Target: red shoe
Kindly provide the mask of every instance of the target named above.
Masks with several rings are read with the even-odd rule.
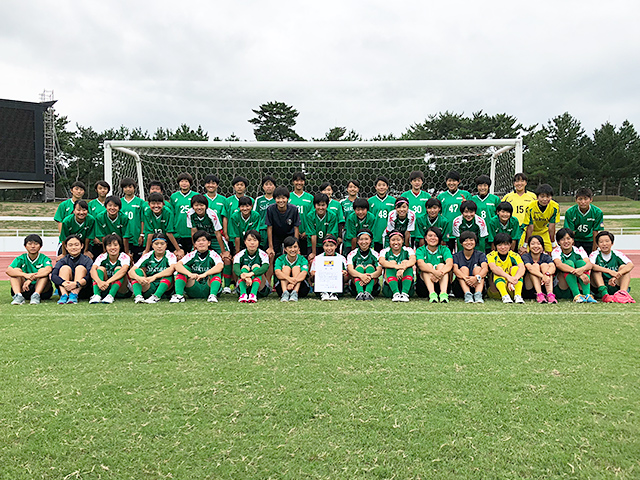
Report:
[[[602,301],[605,303],[614,303],[614,299],[613,296],[609,294],[605,294],[602,298]]]

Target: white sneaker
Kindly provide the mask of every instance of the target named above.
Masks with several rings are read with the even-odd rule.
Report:
[[[145,303],[150,304],[154,304],[159,302],[160,300],[160,298],[155,295],[153,295],[146,299]],[[182,298],[184,298],[183,296]]]
[[[183,295],[173,294],[170,300],[169,299],[169,303],[180,303],[185,302],[185,299]],[[149,302],[148,299],[146,303],[156,303],[154,302]]]
[[[525,302],[522,296],[518,295],[515,295],[514,298],[515,303],[518,304],[524,304]]]
[[[95,294],[91,296],[89,300],[89,304],[96,304],[101,303],[102,299],[100,295],[97,295]]]
[[[400,301],[405,303],[410,301],[410,297],[408,293],[401,293],[402,296]]]
[[[513,303],[513,301],[510,296],[511,295],[504,295],[502,298],[502,302],[506,304],[509,303]]]
[[[25,303],[25,299],[23,295],[21,294],[15,294],[11,303],[11,305],[22,305]]]
[[[247,298],[247,303],[257,303],[257,296],[254,294],[249,294]]]
[[[30,299],[30,304],[33,305],[37,305],[41,303],[41,298],[39,294],[37,293],[33,293]]]
[[[392,297],[392,302],[401,302],[402,294],[400,293],[394,293]]]
[[[322,292],[320,295],[321,302],[322,301],[329,301],[330,299],[330,294],[326,292]]]
[[[464,302],[467,303],[474,303],[473,294],[470,292],[466,292],[464,295]]]
[[[473,294],[474,302],[475,303],[484,303],[484,301],[482,297],[482,292],[476,292]]]
[[[231,294],[232,292],[230,287],[224,287],[222,291],[223,294]]]
[[[330,293],[329,296],[330,297],[329,300],[332,301],[338,301],[339,299],[336,293]]]
[[[145,299],[143,295],[136,295],[134,299],[134,303],[138,304],[139,303],[145,303]]]
[[[241,294],[239,298],[239,303],[247,303],[248,301],[248,295],[246,294]]]
[[[290,293],[288,290],[283,292],[281,298],[281,302],[288,302],[290,299]]]
[[[218,303],[218,299],[216,295],[212,294],[210,294],[207,299],[207,302],[212,303]]]
[[[114,302],[114,298],[112,295],[108,294],[108,295],[103,298],[105,299],[102,299],[102,303],[107,304],[111,304]]]
[[[293,302],[297,302],[299,298],[298,295],[299,294],[295,291],[292,291],[289,296],[289,301]]]

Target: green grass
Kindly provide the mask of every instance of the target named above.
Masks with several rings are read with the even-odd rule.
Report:
[[[399,305],[380,298],[374,302],[304,300],[297,304],[282,304],[272,297],[253,305],[240,305],[227,295],[217,306],[194,300],[183,304],[133,305],[131,300],[117,301],[113,306],[0,305],[1,396],[0,405],[0,478],[112,478],[116,479],[197,478],[365,478],[640,478],[640,424],[639,305],[503,305],[498,302],[467,306],[457,301],[447,305],[430,305],[421,300]],[[633,291],[640,289],[640,281],[634,280]]]

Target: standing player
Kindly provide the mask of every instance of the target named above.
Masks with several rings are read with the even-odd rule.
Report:
[[[274,193],[276,186],[276,181],[274,177],[269,174],[262,179],[262,187],[264,195],[257,197],[253,205],[253,210],[257,212],[259,215],[260,222],[258,230],[262,238],[262,243],[261,248],[265,251],[268,247],[268,241],[267,228],[265,223],[266,211],[269,206],[275,203]]]
[[[229,220],[228,229],[230,240],[234,245],[235,251],[238,252],[244,248],[243,239],[246,232],[250,230],[256,230],[260,231],[262,224],[260,213],[253,209],[252,203],[250,198],[245,196],[238,199],[238,211],[232,214]]]
[[[451,233],[451,223],[441,214],[442,210],[442,205],[439,199],[435,198],[431,198],[425,203],[426,210],[426,214],[416,219],[416,227],[414,231],[414,245],[418,245],[421,246],[425,244],[425,236],[428,229],[432,227],[437,227],[441,231],[443,239],[447,239]]]
[[[21,305],[25,303],[25,299],[30,299],[30,304],[39,304],[42,298],[44,300],[51,298],[53,290],[49,276],[52,270],[52,264],[50,258],[40,253],[43,243],[42,238],[35,234],[25,236],[24,245],[27,252],[15,258],[7,268],[6,273],[10,278],[11,289],[13,296],[12,305]]]
[[[345,220],[344,213],[341,203],[333,198],[334,189],[330,182],[325,182],[320,185],[320,192],[326,195],[329,200],[327,210],[332,212],[336,215],[340,232],[341,232],[344,227]]]
[[[457,240],[457,250],[462,249],[461,238],[461,233],[467,231],[473,232],[476,236],[477,242],[476,249],[482,252],[486,250],[485,243],[488,236],[488,232],[485,221],[476,213],[477,207],[476,203],[471,200],[466,200],[462,202],[460,209],[463,214],[455,218],[452,224],[452,232],[451,236]]]
[[[271,260],[278,257],[283,253],[283,243],[286,238],[292,236],[299,239],[299,230],[301,222],[300,214],[297,207],[289,203],[290,194],[286,187],[277,187],[274,192],[275,204],[268,207],[265,219],[265,223],[267,227],[268,242],[269,246],[267,252]]]
[[[62,243],[69,235],[77,235],[84,244],[83,253],[94,259],[94,257],[89,248],[91,239],[94,235],[95,223],[95,218],[88,214],[89,207],[86,201],[82,200],[78,200],[74,207],[73,214],[66,217],[62,222],[61,230],[59,240],[61,243],[58,260],[67,254]]]
[[[95,218],[97,214],[101,213],[106,210],[105,203],[106,197],[110,191],[110,184],[103,180],[101,180],[96,182],[94,188],[98,197],[88,202],[89,214]]]
[[[222,222],[223,228],[222,234],[225,241],[229,242],[228,232],[226,232],[224,227],[229,218],[228,209],[228,199],[217,192],[220,182],[219,176],[213,175],[207,175],[204,180],[205,188],[206,191],[205,196],[209,203],[209,208],[216,212],[220,221]],[[224,286],[222,293],[231,294],[232,272],[232,265],[225,262],[223,270],[223,278]],[[222,251],[215,248],[217,244],[220,247],[216,238],[212,238],[212,245],[215,251],[219,253]]]
[[[404,245],[405,237],[404,233],[397,231],[388,232],[389,247],[382,250],[379,255],[379,262],[384,271],[384,282],[382,290],[384,297],[391,298],[393,302],[408,302],[413,289],[414,279],[413,272],[413,268],[416,262],[416,258],[415,251],[411,248]]]
[[[499,197],[490,193],[490,187],[492,182],[489,176],[485,175],[481,175],[476,178],[475,182],[477,187],[478,194],[473,196],[471,199],[477,204],[477,213],[486,223],[490,219],[496,216],[496,208],[500,201]]]
[[[346,188],[347,190],[347,197],[346,197],[340,201],[341,207],[342,205],[343,215],[345,222],[348,217],[353,211],[353,203],[358,197],[360,187],[360,183],[356,180],[349,180]]]
[[[75,204],[77,201],[82,199],[86,191],[86,187],[84,183],[80,181],[74,181],[71,186],[71,198],[64,201],[59,205],[54,216],[54,221],[58,223],[58,230],[60,234],[63,219],[72,214]]]
[[[493,250],[495,250],[494,239],[497,234],[502,233],[508,234],[512,239],[512,250],[517,252],[517,242],[522,236],[521,227],[519,222],[513,215],[513,206],[508,202],[503,201],[497,205],[496,216],[489,219],[487,223],[488,233],[489,233],[488,240]]]
[[[524,224],[525,214],[527,207],[530,203],[536,201],[537,197],[535,193],[525,190],[528,182],[526,173],[515,173],[513,184],[514,186],[514,191],[506,194],[501,201],[510,203],[513,208],[513,216],[517,219],[521,226]],[[519,239],[514,238],[518,246],[521,247],[525,241],[526,229],[522,228],[522,237]],[[522,249],[523,253],[526,250]]]
[[[140,258],[133,268],[129,272],[135,303],[157,303],[169,290],[173,284],[173,278],[174,266],[177,262],[176,256],[167,250],[167,239],[163,233],[157,233],[152,235],[152,243],[153,251],[147,253]]]
[[[389,233],[395,231],[401,232],[404,236],[404,245],[408,247],[411,246],[411,240],[414,230],[415,232],[416,216],[414,211],[409,209],[409,201],[404,197],[398,197],[395,202],[395,209],[390,212],[388,218],[387,226],[383,235],[383,245],[385,248],[389,246],[388,239]]]
[[[144,232],[146,239],[146,247],[144,253],[145,255],[151,251],[152,241],[153,234],[162,233],[165,238],[169,240],[170,244],[173,248],[177,258],[181,259],[185,253],[180,247],[174,235],[175,231],[172,208],[167,206],[161,193],[156,192],[149,194],[149,208],[145,211],[144,222]]]
[[[525,219],[523,224],[526,228],[526,235],[523,249],[527,248],[529,238],[533,235],[538,235],[542,237],[545,243],[545,251],[550,252],[556,246],[555,231],[560,218],[560,209],[558,203],[552,200],[553,194],[553,190],[551,186],[547,184],[542,184],[536,189],[537,198],[537,202],[531,202],[527,207],[525,214]]]
[[[309,242],[307,238],[305,220],[307,214],[313,210],[313,203],[314,197],[309,193],[304,191],[306,180],[306,175],[302,172],[295,172],[292,178],[292,182],[294,190],[288,198],[289,203],[297,208],[298,210],[301,223],[299,226],[299,241],[301,254],[306,256],[309,251]]]
[[[121,212],[127,216],[129,220],[129,232],[131,240],[130,249],[128,253],[132,256],[133,260],[137,262],[145,248],[144,227],[144,218],[145,202],[139,197],[134,194],[137,186],[136,182],[131,178],[126,177],[121,180],[120,187],[124,193],[124,197],[121,199],[122,205]]]
[[[432,197],[428,192],[421,190],[424,183],[424,174],[420,171],[413,171],[410,175],[409,180],[412,188],[401,195],[408,200],[409,209],[415,213],[416,219],[426,214],[426,210],[425,205],[426,201]]]
[[[372,230],[376,221],[376,217],[369,211],[370,207],[369,202],[363,198],[357,198],[353,203],[353,212],[346,218],[345,241],[343,252],[347,255],[352,250],[356,248],[356,237],[358,232],[363,229]]]
[[[449,171],[446,176],[446,182],[447,190],[439,194],[437,198],[441,201],[442,211],[442,216],[452,224],[454,219],[460,215],[460,207],[463,201],[471,199],[471,195],[468,191],[459,189],[460,181],[460,174],[456,171]],[[444,237],[444,240],[448,245],[451,251],[455,251],[455,239],[450,234],[448,237]]]
[[[387,178],[383,176],[378,176],[375,181],[376,195],[369,198],[370,211],[376,219],[372,230],[373,236],[373,248],[376,252],[382,250],[383,244],[382,244],[384,232],[387,226],[389,213],[395,208],[395,199],[388,194],[389,186],[389,182]]]
[[[102,246],[102,254],[106,251],[103,241],[104,237],[111,234],[117,234],[123,241],[124,251],[129,252],[129,243],[131,236],[128,216],[121,212],[121,200],[115,196],[110,196],[105,200],[106,211],[98,215],[96,219],[94,231],[94,244]]]
[[[173,212],[175,233],[175,238],[181,248],[185,253],[191,251],[192,247],[191,229],[187,225],[187,213],[191,207],[191,200],[197,193],[191,189],[193,185],[193,177],[188,173],[180,173],[177,178],[179,190],[171,195],[170,200]]]
[[[570,207],[565,214],[564,227],[571,229],[575,234],[575,242],[578,247],[583,247],[588,255],[597,248],[595,238],[596,232],[604,230],[604,222],[602,210],[596,206],[591,204],[593,197],[593,193],[591,189],[582,187],[576,191],[576,204]]]

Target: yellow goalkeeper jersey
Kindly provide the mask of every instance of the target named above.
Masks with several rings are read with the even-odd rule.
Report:
[[[527,191],[522,195],[517,194],[515,191],[507,194],[503,197],[502,201],[505,201],[509,203],[513,206],[513,216],[518,219],[519,223],[522,225],[524,221],[526,209],[530,203],[535,201],[537,197],[535,193]]]

